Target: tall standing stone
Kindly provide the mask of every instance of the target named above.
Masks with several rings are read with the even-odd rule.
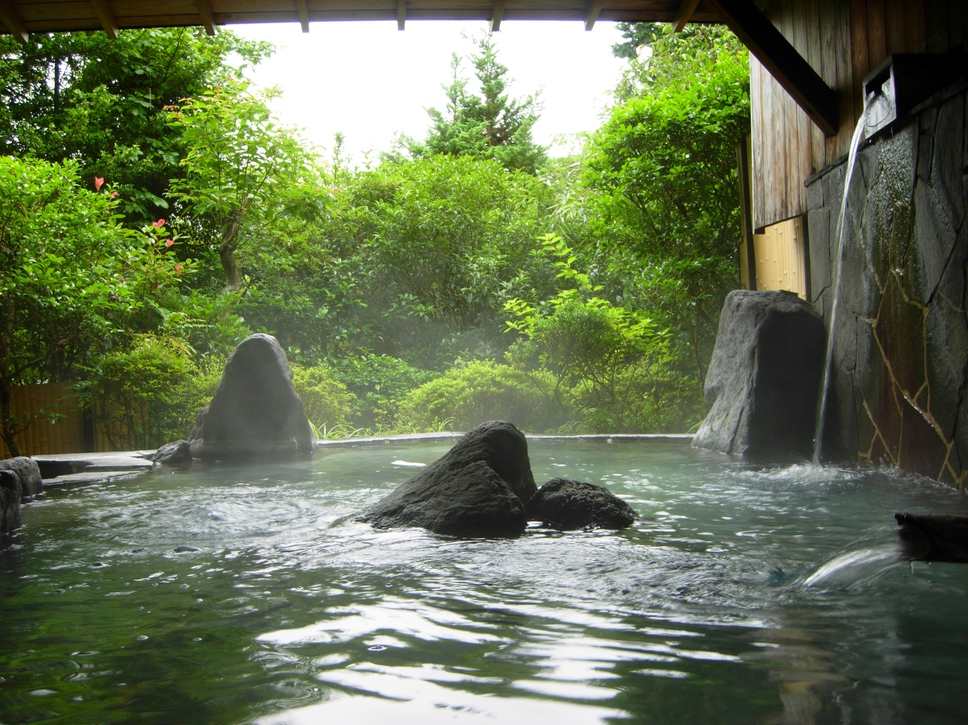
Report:
[[[821,318],[811,306],[792,293],[783,291],[758,292],[741,290],[729,293],[723,308],[716,342],[705,385],[705,396],[711,409],[694,439],[695,446],[762,461],[806,460],[811,458],[825,353],[825,332]]]
[[[229,461],[262,458],[293,458],[311,456],[314,448],[314,435],[302,404],[292,385],[293,374],[283,350],[275,338],[264,334],[254,334],[239,344],[228,360],[218,387],[211,403],[200,411],[189,439],[192,457],[203,459]]]

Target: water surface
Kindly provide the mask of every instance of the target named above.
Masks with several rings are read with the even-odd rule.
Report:
[[[891,471],[813,466],[752,467],[675,442],[531,441],[531,464],[538,483],[559,475],[603,484],[630,503],[642,518],[627,531],[559,533],[532,528],[519,540],[457,541],[418,530],[375,531],[353,517],[414,474],[414,463],[429,463],[447,451],[452,442],[323,449],[312,463],[198,470],[57,490],[23,509],[24,529],[0,553],[0,723],[294,723],[391,721],[395,723],[477,722],[806,723],[957,723],[968,719],[967,565],[898,563],[894,511],[968,513],[965,498],[955,491]]]

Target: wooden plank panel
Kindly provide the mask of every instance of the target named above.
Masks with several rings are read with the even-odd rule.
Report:
[[[884,0],[868,0],[867,5],[868,40],[868,56],[871,69],[875,67],[887,56],[887,36]]]
[[[12,391],[12,412],[19,416],[25,413],[36,413],[42,410],[52,410],[64,416],[54,424],[45,418],[40,418],[34,421],[28,429],[16,437],[23,455],[31,455],[78,452],[83,450],[83,426],[81,413],[72,389],[69,383],[52,383],[54,384],[17,386]],[[9,457],[10,453],[4,443],[0,442],[0,457]]]
[[[819,0],[808,0],[805,11],[808,30],[807,41],[808,62],[819,71],[824,80],[830,85],[830,78],[825,74],[824,67],[821,36],[820,29],[825,21],[825,17],[823,12],[824,4]],[[807,162],[804,167],[806,172],[802,178],[812,175],[825,165],[825,138],[816,128],[807,127],[808,136],[805,142],[807,157]]]
[[[925,0],[914,1],[901,4],[905,14],[904,24],[906,52],[921,53],[927,52],[925,17],[926,10]]]
[[[968,8],[966,8],[964,0],[948,0],[948,17],[949,37],[948,50],[962,44],[963,51],[968,52]]]
[[[946,51],[948,47],[948,37],[947,4],[946,0],[924,0],[925,6],[925,33],[926,51],[930,53],[941,53]]]
[[[863,78],[872,69],[869,63],[868,48],[867,8],[865,0],[850,0],[850,17],[852,90],[854,106],[853,119],[858,119],[863,112],[864,101],[863,96]]]

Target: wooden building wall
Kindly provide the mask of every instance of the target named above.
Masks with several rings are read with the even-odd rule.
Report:
[[[863,78],[891,53],[943,53],[959,46],[968,51],[968,0],[772,0],[763,9],[768,18],[839,96],[840,124],[838,136],[827,139],[755,58],[751,58],[753,189],[753,221],[757,230],[806,212],[804,180],[846,155],[853,130],[863,110],[862,85]]]

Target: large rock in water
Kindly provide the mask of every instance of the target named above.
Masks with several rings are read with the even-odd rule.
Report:
[[[189,439],[192,457],[203,459],[229,461],[259,458],[286,458],[311,456],[314,446],[314,436],[303,406],[292,385],[292,372],[284,352],[275,337],[256,333],[240,343],[228,360],[218,387],[211,403],[200,411]]]
[[[527,505],[528,520],[540,521],[546,526],[564,531],[583,529],[620,529],[631,525],[636,517],[634,510],[624,501],[603,487],[595,484],[555,477],[541,487]]]
[[[695,437],[693,445],[761,461],[805,460],[812,457],[816,418],[825,356],[825,331],[821,317],[810,305],[792,293],[781,291],[764,292],[734,291],[728,295],[721,316],[717,338],[705,385],[705,395],[711,409]]]
[[[9,471],[18,477],[21,487],[21,501],[29,501],[34,497],[43,493],[43,481],[39,467],[36,461],[29,457],[21,456],[8,459],[0,460],[0,471]]]
[[[11,471],[5,470],[0,470],[0,535],[8,535],[21,526],[20,506],[22,493],[22,489],[19,477]]]
[[[459,440],[449,452],[391,493],[360,518],[378,528],[411,526],[426,528],[434,533],[467,538],[490,537],[512,538],[522,535],[527,525],[525,506],[537,490],[532,475],[525,436],[513,425],[502,421],[492,421],[478,426]]]

